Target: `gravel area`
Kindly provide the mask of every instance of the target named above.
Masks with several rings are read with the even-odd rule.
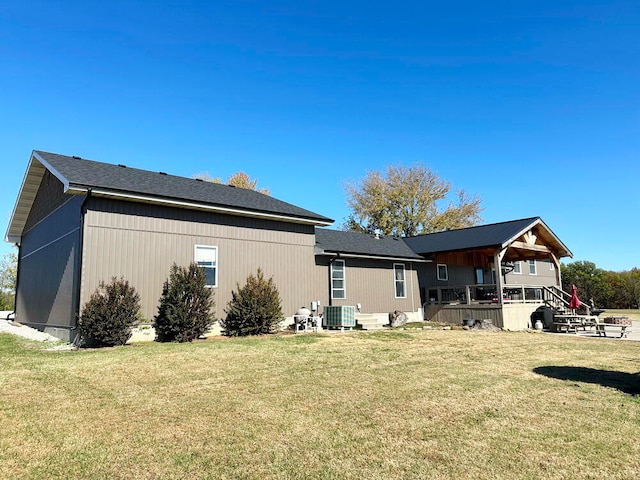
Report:
[[[23,325],[19,323],[0,319],[0,333],[8,333],[32,340],[43,342],[48,349],[58,350],[75,349],[73,345],[69,344],[53,345],[49,346],[48,343],[59,343],[61,340],[47,333],[42,332],[36,329]]]

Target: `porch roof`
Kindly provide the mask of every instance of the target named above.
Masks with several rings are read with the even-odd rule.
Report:
[[[528,232],[535,230],[543,243],[553,251],[558,258],[572,256],[571,252],[538,216],[522,219],[441,232],[405,238],[405,242],[417,253],[424,255],[446,252],[488,249],[503,249],[511,245]],[[532,251],[535,251],[535,246],[532,246]]]

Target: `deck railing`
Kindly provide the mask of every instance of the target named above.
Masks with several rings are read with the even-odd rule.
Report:
[[[497,286],[494,284],[477,284],[475,285],[467,285],[438,287],[429,289],[429,293],[428,304],[447,304],[451,305],[460,304],[498,304]],[[514,303],[545,303],[545,299],[549,294],[549,287],[537,285],[510,285],[503,285],[502,294],[503,303],[507,304]]]

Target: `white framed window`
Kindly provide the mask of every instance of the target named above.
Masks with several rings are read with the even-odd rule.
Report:
[[[537,275],[537,271],[536,262],[535,260],[529,260],[528,262],[529,270],[529,274],[532,275]]]
[[[345,280],[345,261],[336,259],[331,264],[331,297],[334,299],[346,299]]]
[[[406,298],[406,284],[405,269],[405,265],[403,264],[394,263],[394,280],[395,294],[395,298]]]
[[[217,272],[218,268],[217,251],[217,246],[195,245],[194,252],[194,261],[204,271],[206,278],[206,285],[213,288],[217,287],[217,279],[218,277]]]
[[[549,260],[549,266],[551,271],[554,271],[555,270],[555,266],[553,260]]]
[[[445,264],[437,264],[437,280],[443,281],[447,281],[448,279],[448,272],[447,265]]]
[[[514,267],[512,273],[517,274],[521,274],[522,272],[521,267],[521,263],[520,261],[516,261],[515,263],[514,261]]]

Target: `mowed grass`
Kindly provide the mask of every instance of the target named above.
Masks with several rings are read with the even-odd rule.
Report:
[[[388,332],[274,336],[245,339],[219,339],[189,344],[141,344],[110,349],[57,352],[39,350],[32,342],[0,334],[0,479],[76,478],[105,479],[401,479],[413,478],[536,479],[640,479],[640,342],[535,333],[406,330]]]
[[[606,309],[605,312],[601,313],[600,316],[602,318],[609,316],[625,316],[632,320],[636,320],[640,321],[640,309],[628,309],[624,310]]]

